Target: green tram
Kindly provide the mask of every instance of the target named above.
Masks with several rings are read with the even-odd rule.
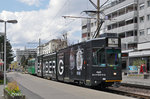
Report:
[[[35,58],[32,58],[28,60],[28,65],[27,70],[29,74],[33,74],[34,76],[35,72]]]

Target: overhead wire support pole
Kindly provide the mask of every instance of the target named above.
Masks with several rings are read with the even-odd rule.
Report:
[[[100,9],[110,0],[105,1],[100,7],[100,0],[97,0],[97,5],[93,2],[91,1],[93,0],[89,0],[91,3],[96,9],[96,11],[83,11],[87,13],[88,12],[94,13],[97,14],[97,27],[96,31],[95,31],[93,36],[91,37],[93,38],[97,38],[99,34],[100,35],[100,33],[99,33],[102,25],[103,24],[105,19],[100,18],[100,14],[103,14],[105,17],[105,15],[102,10],[101,12]]]
[[[93,4],[95,3],[91,1],[93,0],[89,0],[93,6],[97,9],[98,8],[96,4]]]
[[[97,29],[99,27],[100,23],[100,0],[97,0]],[[99,33],[98,32],[98,34],[99,34]]]
[[[97,30],[96,30],[94,35],[96,35],[96,38],[99,35],[99,31],[100,29],[99,28],[102,28],[98,26],[100,25],[100,0],[97,0],[97,5],[96,4],[94,4],[94,2],[92,2],[91,0],[89,0],[91,3],[97,9]],[[97,31],[97,30],[99,30]],[[95,36],[94,37],[95,37]]]

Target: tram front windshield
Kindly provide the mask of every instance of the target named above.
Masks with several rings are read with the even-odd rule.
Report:
[[[106,59],[107,57],[107,66],[111,67],[118,66],[119,66],[121,59],[120,61],[121,55],[121,54],[119,49],[107,49],[106,51],[107,55]]]
[[[105,67],[108,66],[110,67],[119,66],[121,59],[120,61],[121,55],[120,50],[118,49],[105,49],[107,50],[103,49],[94,48],[93,51],[93,59],[92,57],[93,62],[93,66]]]

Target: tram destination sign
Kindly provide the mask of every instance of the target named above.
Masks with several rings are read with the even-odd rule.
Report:
[[[118,47],[118,38],[108,38],[108,47]]]

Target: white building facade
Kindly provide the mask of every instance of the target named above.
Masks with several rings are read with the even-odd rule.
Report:
[[[144,60],[148,70],[150,70],[150,26],[150,0],[116,0],[108,4],[102,8],[101,9],[107,17],[108,19],[107,21],[106,19],[102,26],[100,34],[103,33],[118,33],[118,35],[121,39],[122,49],[122,53],[128,53],[129,57],[129,62],[127,58],[122,59],[123,67],[123,69],[126,69],[126,66],[129,65],[133,65],[133,61],[137,59],[139,59]],[[89,19],[86,19],[82,20],[82,29],[82,41],[84,41],[90,39],[91,39],[91,35],[95,32],[97,23],[96,22]],[[87,25],[86,23],[87,21]]]
[[[30,54],[32,57],[36,57],[37,53],[36,49],[26,49],[22,50],[18,49],[16,51],[16,58],[19,65],[21,65],[21,59],[24,55],[26,59],[29,57]]]
[[[48,42],[44,44],[40,45],[40,51],[39,49],[39,45],[37,48],[37,55],[40,55],[52,53],[59,50],[64,48],[68,46],[67,45],[66,41],[64,41],[60,39],[54,39],[52,40],[51,40]],[[40,53],[39,54],[39,52],[40,52]]]

